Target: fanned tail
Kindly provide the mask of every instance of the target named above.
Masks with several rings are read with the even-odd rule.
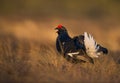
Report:
[[[99,46],[97,46],[97,44],[92,35],[91,35],[86,32],[84,32],[84,42],[86,50],[87,55],[92,58],[97,58],[98,57],[97,52],[99,48]]]

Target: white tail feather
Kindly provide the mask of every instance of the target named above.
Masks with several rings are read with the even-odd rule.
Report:
[[[86,33],[88,32],[84,32],[84,42],[86,49],[86,51],[87,55],[91,57],[92,58],[97,58],[98,57],[97,52],[98,48],[99,50],[99,46],[97,46],[97,44],[92,35],[88,34]]]

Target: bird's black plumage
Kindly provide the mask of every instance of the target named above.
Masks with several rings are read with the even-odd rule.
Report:
[[[55,28],[57,31],[58,35],[56,41],[56,46],[57,50],[60,54],[64,55],[65,58],[70,61],[75,62],[84,62],[86,61],[76,59],[75,55],[76,56],[82,56],[86,54],[86,49],[84,43],[84,35],[74,36],[76,37],[71,38],[68,33],[68,32],[64,26],[60,25],[56,28]],[[107,54],[108,52],[108,50],[100,45],[98,44],[96,44],[100,47],[99,48],[98,52],[103,52],[101,53]],[[84,57],[86,57],[93,63],[94,63],[93,59],[91,57],[87,56]],[[73,56],[69,56],[72,55],[68,53],[72,53]]]
[[[84,47],[82,43],[79,42],[80,39],[76,36],[77,37],[72,38],[70,37],[67,31],[63,25],[61,28],[55,28],[59,31],[57,31],[58,35],[56,42],[56,47],[59,53],[60,51],[60,54],[62,49],[65,51],[63,52],[71,52],[69,51],[73,52],[83,48]],[[83,38],[81,40],[83,43]],[[82,37],[82,36],[81,35],[81,37]],[[62,48],[61,47],[62,45]]]

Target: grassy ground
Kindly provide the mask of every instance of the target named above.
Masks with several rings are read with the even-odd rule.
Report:
[[[111,22],[108,18],[108,20],[94,21],[83,19],[63,19],[59,18],[49,19],[44,19],[39,18],[40,20],[23,19],[17,20],[13,20],[5,19],[1,18],[0,23],[0,76],[0,83],[41,83],[45,82],[50,83],[99,83],[119,83],[120,79],[120,49],[119,51],[120,43],[120,37],[119,32],[120,34],[120,27],[119,23],[113,19]],[[60,23],[66,26],[69,31],[70,35],[73,36],[81,34],[85,31],[90,32],[88,33],[94,34],[93,35],[97,41],[99,43],[108,48],[109,52],[109,54],[105,56],[106,55],[101,55],[98,59],[94,59],[95,63],[94,65],[90,63],[85,63],[73,64],[66,61],[62,56],[58,54],[55,48],[55,39],[57,35],[54,30],[54,28]]]

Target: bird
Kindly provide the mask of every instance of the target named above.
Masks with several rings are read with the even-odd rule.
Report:
[[[94,64],[94,58],[98,58],[100,56],[98,55],[104,54],[108,54],[108,49],[102,46],[96,42],[92,35],[87,33],[88,32],[83,32],[85,33],[77,36],[71,37],[70,37],[68,33],[68,30],[61,24],[60,24],[54,29],[58,31],[56,32],[58,35],[56,39],[56,48],[59,54],[63,55],[66,60],[73,63],[79,63],[83,62],[84,63],[88,61],[89,61],[89,62]],[[83,59],[78,57],[84,57]]]

